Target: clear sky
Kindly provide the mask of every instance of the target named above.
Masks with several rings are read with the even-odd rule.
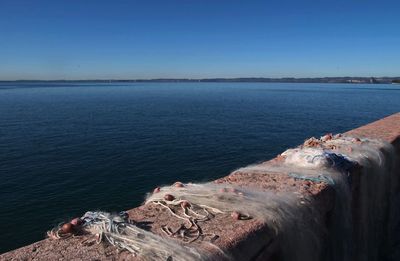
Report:
[[[0,80],[27,79],[98,79],[113,78],[118,79],[238,77],[276,77],[363,76],[400,76],[400,1],[371,0],[314,0],[276,1],[170,0],[114,1],[86,0],[54,0],[42,1],[0,0]]]

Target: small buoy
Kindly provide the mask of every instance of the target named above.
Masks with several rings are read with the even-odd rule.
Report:
[[[241,215],[240,214],[239,212],[235,211],[234,210],[231,214],[231,217],[235,220],[239,220]]]
[[[160,187],[156,187],[153,191],[153,193],[159,193],[160,191]]]
[[[338,133],[340,134],[337,134],[333,137],[336,139],[343,137],[342,136],[342,134]]]
[[[73,229],[73,225],[70,223],[66,223],[62,225],[61,230],[63,233],[72,233]]]
[[[82,220],[79,218],[75,218],[71,220],[70,223],[74,226],[80,226],[82,224]]]
[[[323,136],[321,140],[324,141],[332,140],[333,136],[332,133],[330,133],[326,134],[325,136]]]
[[[179,187],[180,188],[184,187],[183,183],[182,183],[178,181],[179,182],[176,182],[174,183],[174,187]]]
[[[170,194],[166,194],[165,196],[164,194],[164,199],[167,201],[172,201],[176,198],[174,196]]]
[[[190,203],[187,201],[182,201],[181,203],[181,207],[185,209],[190,207]]]

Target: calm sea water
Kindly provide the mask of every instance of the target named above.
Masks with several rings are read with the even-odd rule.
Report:
[[[202,182],[224,176],[236,168],[271,158],[289,147],[295,146],[311,135],[319,136],[328,132],[342,132],[400,111],[400,86],[394,85],[314,84],[214,83],[156,83],[134,84],[2,84],[0,90],[0,253],[44,238],[46,230],[64,219],[80,215],[89,210],[119,211],[135,207],[143,202],[145,193],[152,190],[157,185],[168,184],[177,180]]]

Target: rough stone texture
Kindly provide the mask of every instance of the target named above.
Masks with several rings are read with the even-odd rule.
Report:
[[[388,181],[390,192],[388,199],[388,216],[385,222],[387,226],[386,231],[386,241],[381,254],[386,261],[391,261],[400,260],[400,211],[399,207],[400,203],[400,113],[396,113],[382,119],[361,127],[349,131],[345,133],[346,135],[372,138],[384,140],[393,144],[396,153],[396,157],[393,171],[391,173],[390,180]],[[356,187],[353,193],[353,201],[352,210],[354,223],[363,218],[358,211],[357,201],[358,201],[358,188]],[[356,236],[359,232],[357,230],[357,226],[353,226],[355,230],[354,233],[354,240],[357,240]],[[352,177],[359,178],[358,174]]]
[[[391,115],[380,120],[374,122],[346,132],[345,134],[349,135],[365,137],[380,139],[387,141],[391,143],[396,143],[400,138],[400,112],[395,114]]]
[[[275,260],[279,247],[274,240],[274,236],[267,224],[256,219],[248,220],[234,220],[227,215],[217,215],[214,219],[200,224],[204,232],[212,232],[220,236],[215,240],[214,244],[237,260]],[[88,242],[89,236],[80,236],[63,240],[54,240],[46,239],[24,247],[0,255],[0,260],[138,260],[127,252],[119,252],[113,247],[105,243],[97,244],[83,244],[84,241]],[[214,181],[218,183],[225,183],[268,190],[277,193],[296,192],[301,196],[307,196],[312,198],[316,208],[322,216],[327,216],[334,205],[334,192],[332,188],[324,184],[301,180],[296,180],[280,173],[271,173],[260,175],[244,170],[236,171],[225,177]],[[138,222],[143,227],[164,237],[160,229],[162,225],[168,225],[173,228],[180,224],[163,208],[153,205],[144,205],[128,211],[130,218]],[[383,139],[398,145],[400,134],[400,112],[373,123],[345,133],[351,135]],[[193,245],[199,248],[205,249],[209,252],[214,253],[217,258],[221,260],[218,249],[210,247],[210,245],[200,242]],[[260,164],[277,164],[281,159],[277,158]],[[357,177],[357,169],[353,175]],[[356,191],[357,184],[353,187]],[[400,185],[392,189],[398,189]],[[400,146],[396,147],[400,150]]]

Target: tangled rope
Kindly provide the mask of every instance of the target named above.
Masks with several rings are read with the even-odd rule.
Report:
[[[209,236],[210,242],[214,242],[219,236],[213,233],[204,233],[198,223],[207,221],[219,214],[231,214],[232,218],[239,220],[245,220],[251,218],[249,214],[243,214],[237,211],[219,208],[213,204],[201,203],[201,201],[212,203],[215,200],[219,200],[223,199],[220,194],[225,193],[224,198],[243,195],[243,193],[231,188],[221,188],[219,192],[210,190],[211,187],[205,187],[200,185],[190,184],[183,184],[179,182],[170,187],[172,195],[168,193],[160,193],[162,188],[156,188],[152,195],[146,202],[146,204],[152,203],[166,209],[173,216],[185,222],[180,225],[178,229],[172,230],[168,225],[163,225],[161,229],[163,233],[170,237],[177,238],[186,243],[194,242],[200,238],[203,239]],[[174,195],[179,195],[177,199]],[[163,188],[163,191],[168,188]]]
[[[193,248],[185,247],[164,239],[154,234],[137,227],[134,222],[128,219],[127,213],[123,212],[116,214],[112,214],[105,212],[94,212],[88,211],[80,218],[80,222],[75,225],[71,224],[72,221],[59,226],[48,232],[49,237],[56,239],[63,239],[80,234],[90,234],[95,235],[95,242],[98,243],[105,241],[121,250],[127,250],[135,256],[139,256],[145,260],[202,260],[208,255],[202,254],[202,255]],[[87,244],[90,239],[85,239],[81,244]]]
[[[287,175],[291,177],[293,177],[291,178],[306,180],[314,182],[322,182],[332,186],[336,184],[335,183],[333,179],[327,175],[325,175],[321,174],[315,177],[316,176],[308,176],[292,172]]]

